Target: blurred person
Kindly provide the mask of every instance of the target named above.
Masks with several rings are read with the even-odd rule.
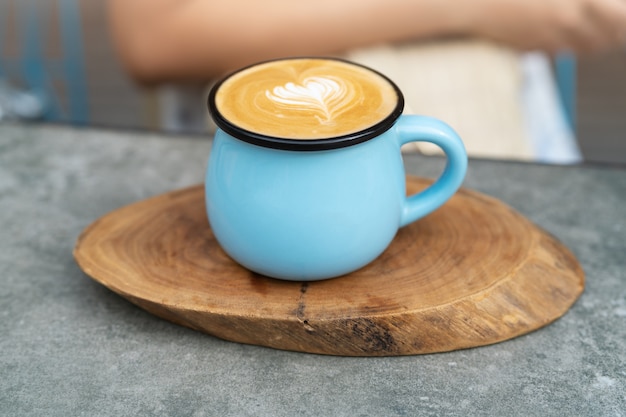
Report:
[[[619,0],[345,0],[338,1],[234,0],[109,0],[109,15],[115,43],[126,68],[135,80],[145,85],[166,85],[170,83],[208,83],[235,69],[258,61],[289,56],[339,56],[367,65],[384,73],[397,83],[405,95],[407,111],[437,117],[451,124],[465,141],[469,154],[474,156],[538,160],[548,162],[577,162],[580,157],[571,128],[567,125],[558,97],[547,56],[558,52],[591,53],[622,46],[626,40],[626,2]],[[197,103],[193,103],[198,111],[207,112]],[[426,145],[421,151],[431,152]]]

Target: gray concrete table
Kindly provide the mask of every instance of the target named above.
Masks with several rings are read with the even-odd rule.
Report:
[[[345,358],[289,352],[227,342],[163,321],[141,310],[85,276],[72,259],[73,244],[84,227],[105,213],[143,198],[202,181],[210,143],[207,138],[171,137],[137,133],[74,129],[49,126],[30,127],[0,125],[0,416],[437,416],[626,416],[626,169],[615,167],[558,167],[529,164],[471,160],[465,186],[498,197],[562,240],[579,258],[587,275],[587,287],[581,298],[565,316],[549,326],[522,337],[491,346],[435,355],[380,358]],[[424,176],[436,176],[443,164],[441,158],[406,157],[408,173]]]

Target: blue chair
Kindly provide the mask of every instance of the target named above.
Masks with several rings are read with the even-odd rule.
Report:
[[[43,3],[37,0],[13,0],[12,5],[15,12],[13,16],[9,13],[3,13],[0,17],[0,77],[9,81],[16,80],[25,88],[41,96],[46,104],[45,120],[68,122],[76,124],[86,124],[89,119],[89,114],[83,52],[83,38],[77,0],[60,0]],[[59,42],[62,55],[58,58],[46,57],[42,45],[43,34],[50,33],[46,30],[51,23],[46,18],[49,7],[57,7],[56,11],[60,28]],[[20,55],[16,57],[9,57],[2,49],[6,44],[5,39],[8,35],[9,21],[13,18],[16,24],[17,49]],[[59,83],[65,87],[66,104],[60,102],[58,88]]]

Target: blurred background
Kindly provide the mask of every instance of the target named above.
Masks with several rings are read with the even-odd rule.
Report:
[[[152,130],[201,134],[205,132],[206,115],[196,110],[205,108],[204,90],[200,88],[148,89],[136,85],[126,74],[116,56],[109,34],[103,0],[0,0],[0,121],[17,119],[120,129]],[[566,92],[565,100],[571,104],[577,138],[585,160],[591,162],[626,164],[626,48],[620,52],[578,59],[567,64],[560,80],[570,84]],[[179,113],[175,119],[171,117],[173,108]],[[557,73],[562,69],[555,67]]]

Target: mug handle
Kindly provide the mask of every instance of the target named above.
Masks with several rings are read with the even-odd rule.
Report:
[[[431,186],[419,193],[407,197],[403,206],[400,227],[407,225],[430,213],[445,203],[458,189],[462,183],[467,169],[467,156],[464,145],[460,138],[452,128],[440,120],[426,116],[408,115],[402,115],[396,124],[397,137],[400,146],[410,142],[423,141],[432,143],[440,147],[447,156],[447,164],[441,176]]]

